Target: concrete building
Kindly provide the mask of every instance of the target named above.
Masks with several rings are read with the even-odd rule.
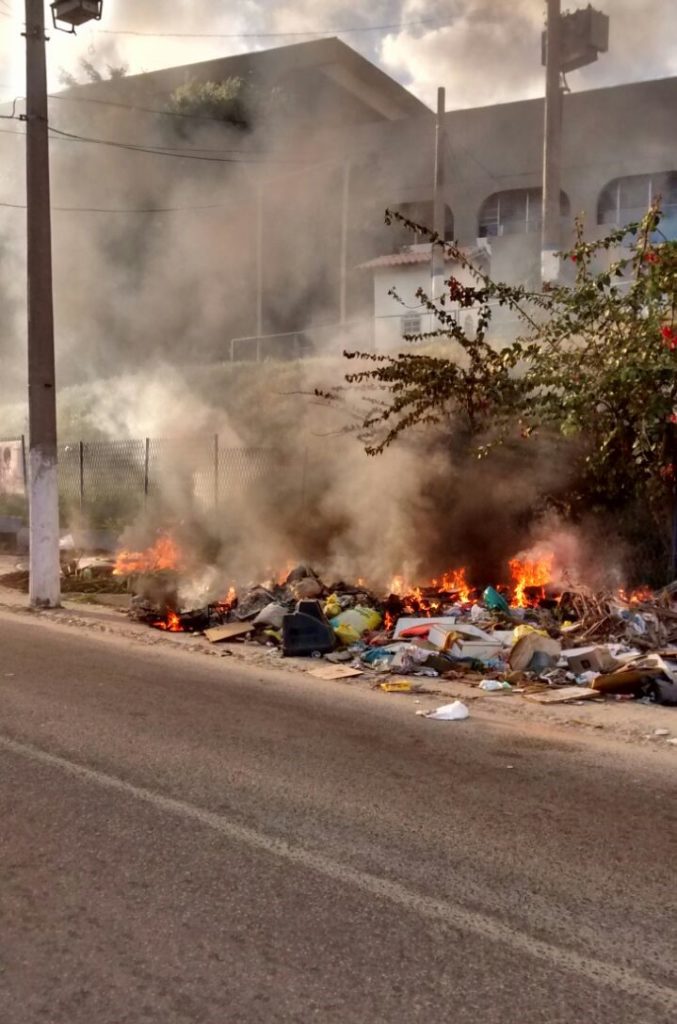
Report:
[[[340,352],[344,346],[396,345],[410,323],[387,291],[398,284],[411,300],[418,287],[429,288],[429,261],[419,248],[414,259],[385,260],[425,241],[397,225],[384,224],[385,208],[397,209],[416,222],[431,225],[435,119],[433,112],[390,77],[335,38],[73,87],[52,100],[54,193],[68,206],[130,208],[130,218],[55,214],[56,272],[66,283],[72,301],[57,304],[57,313],[74,335],[87,336],[90,349],[128,361],[158,348],[177,359],[188,349],[199,362],[252,353]],[[571,243],[575,216],[582,215],[590,237],[642,215],[653,196],[663,195],[665,235],[677,238],[677,77],[565,94],[563,106],[562,247]],[[540,272],[540,207],[543,100],[528,100],[447,113],[446,234],[471,253],[480,248],[494,279],[537,286]],[[235,126],[198,118],[182,120],[166,114],[170,94],[190,81],[221,81],[238,76],[267,94],[284,93],[284,110],[254,126]],[[133,217],[133,207],[178,206],[185,216]]]

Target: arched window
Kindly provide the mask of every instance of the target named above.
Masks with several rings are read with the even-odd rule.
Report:
[[[600,195],[598,203],[598,224],[621,227],[628,223],[641,220],[654,200],[660,196],[663,214],[660,229],[666,237],[677,240],[677,171],[635,175],[614,179],[605,186]]]
[[[539,187],[527,189],[516,189],[495,193],[487,198],[481,207],[478,226],[478,237],[493,237],[511,234],[533,233],[540,230],[541,223],[542,191]],[[560,192],[560,209],[563,217],[569,216],[570,203],[565,193]]]

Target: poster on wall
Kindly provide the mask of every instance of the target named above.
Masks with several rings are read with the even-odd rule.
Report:
[[[0,495],[23,495],[25,491],[22,445],[21,440],[0,442]]]

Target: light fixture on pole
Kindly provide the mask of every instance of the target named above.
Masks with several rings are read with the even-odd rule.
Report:
[[[100,20],[102,15],[103,0],[55,0],[51,4],[53,23],[55,28],[74,33],[76,28],[92,20]],[[60,22],[70,25],[70,29],[61,29]]]

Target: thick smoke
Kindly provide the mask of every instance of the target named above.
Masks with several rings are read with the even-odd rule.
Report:
[[[569,469],[551,450],[534,450],[527,468],[521,450],[478,465],[463,453],[451,454],[444,431],[420,433],[376,459],[366,457],[354,435],[343,434],[352,410],[325,409],[310,397],[314,388],[335,386],[344,369],[335,355],[303,364],[255,364],[232,372],[223,366],[231,338],[255,334],[254,265],[257,185],[263,183],[266,308],[265,333],[298,329],[311,299],[318,319],[327,322],[326,353],[370,345],[356,308],[357,332],[350,339],[337,332],[337,202],[327,202],[323,218],[315,217],[320,195],[340,195],[341,139],[323,149],[323,165],[307,175],[290,166],[284,117],[264,116],[245,138],[238,129],[180,123],[150,114],[62,99],[51,101],[50,122],[60,131],[154,148],[190,147],[206,160],[183,160],[59,138],[52,143],[55,279],[61,434],[67,438],[173,437],[180,440],[164,469],[162,485],[128,542],[144,542],[162,522],[169,521],[197,567],[216,566],[208,581],[216,587],[300,560],[311,561],[329,578],[358,576],[383,585],[397,572],[418,581],[465,564],[477,584],[504,578],[507,558],[558,530],[545,509],[534,509],[540,491],[566,486]],[[437,16],[451,28],[419,28],[354,40],[367,54],[380,57],[426,99],[437,84],[447,84],[451,107],[509,98],[542,89],[537,47],[543,7],[537,0],[518,0],[504,18],[505,5],[496,3],[380,3],[359,15],[346,3],[275,5],[251,2],[237,7],[210,2],[163,5],[165,20],[159,23],[157,3],[115,0],[109,22],[136,31],[301,31],[318,26],[372,24]],[[252,49],[266,40],[173,40],[101,35],[93,28],[75,40],[53,36],[50,65],[77,72],[83,55],[101,67],[128,63],[130,73]],[[0,280],[3,304],[2,347],[4,401],[23,388],[25,359],[24,216],[21,210],[3,210]],[[247,482],[236,473],[222,486],[216,515],[204,454],[216,433],[224,449],[261,448],[274,453]],[[22,139],[3,135],[5,199],[21,203],[24,192]],[[614,5],[613,61],[627,51],[630,3]],[[372,208],[367,230],[377,231],[384,210]],[[294,149],[302,164],[306,141],[299,136]],[[655,49],[651,36],[643,50],[647,63]]]

